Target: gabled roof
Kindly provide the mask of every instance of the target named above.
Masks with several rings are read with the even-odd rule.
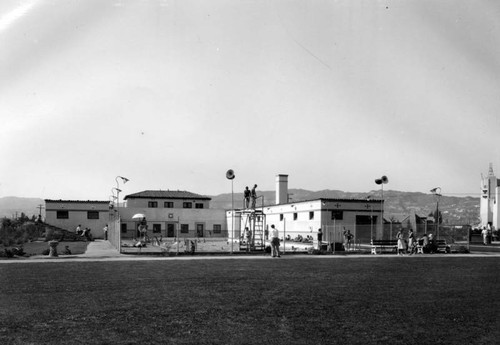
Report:
[[[186,191],[182,191],[176,190],[178,191],[170,190],[165,191],[163,190],[148,190],[136,193],[125,196],[124,200],[129,199],[183,199],[206,200],[211,200],[211,198],[203,195],[193,193]]]

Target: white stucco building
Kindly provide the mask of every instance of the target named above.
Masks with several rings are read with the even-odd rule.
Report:
[[[227,232],[225,210],[210,209],[210,197],[186,191],[170,190],[147,190],[125,196],[126,206],[119,209],[121,220],[121,228],[122,238],[130,238],[139,237],[137,232],[140,219],[133,219],[135,214],[145,214],[147,222],[149,235],[165,238],[184,237],[206,237],[227,238]]]
[[[238,239],[243,236],[245,227],[249,227],[257,240],[266,237],[272,224],[280,231],[280,237],[293,239],[299,236],[303,238],[309,237],[316,241],[319,227],[323,233],[323,241],[330,242],[342,242],[342,235],[344,230],[350,230],[360,241],[369,242],[371,238],[382,238],[383,234],[382,220],[383,216],[383,200],[318,198],[318,199],[288,202],[288,175],[280,174],[276,176],[276,202],[272,205],[264,205],[257,207],[255,211],[242,209],[229,210],[226,214],[230,238]],[[234,230],[232,230],[234,221]]]

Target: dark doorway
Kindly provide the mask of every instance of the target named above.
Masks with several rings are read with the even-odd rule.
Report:
[[[199,224],[196,224],[197,237],[202,237],[204,236],[203,232],[204,234],[204,224],[197,223]]]
[[[374,215],[373,216],[367,215],[356,215],[356,237],[358,241],[365,242],[369,242],[372,238],[376,238],[376,234],[377,224],[378,217]]]
[[[175,237],[175,223],[167,223],[167,237]]]

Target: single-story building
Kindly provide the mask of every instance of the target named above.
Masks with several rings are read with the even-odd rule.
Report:
[[[92,236],[96,238],[104,238],[103,228],[109,221],[110,204],[109,201],[84,200],[59,200],[45,199],[45,223],[70,231],[76,231],[76,227],[80,225],[82,229],[90,228]]]
[[[317,242],[318,228],[322,229],[324,242],[343,242],[343,232],[348,230],[355,236],[355,240],[368,243],[371,238],[382,238],[384,225],[382,223],[384,201],[373,199],[347,199],[321,198],[310,200],[288,202],[288,175],[281,174],[276,176],[276,203],[272,205],[264,205],[256,210],[240,209],[230,210],[226,212],[229,234],[229,238],[233,237],[236,240],[243,237],[245,228],[249,228],[257,239],[263,238],[267,239],[272,223],[279,230],[281,239],[309,238]]]

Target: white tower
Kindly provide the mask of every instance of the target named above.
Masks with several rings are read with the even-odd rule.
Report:
[[[490,163],[488,174],[487,177],[481,176],[481,193],[480,208],[481,226],[487,226],[488,224],[495,225],[496,221],[494,223],[494,213],[496,216],[497,213],[495,209],[496,204],[496,199],[497,179],[494,174],[492,164]]]

